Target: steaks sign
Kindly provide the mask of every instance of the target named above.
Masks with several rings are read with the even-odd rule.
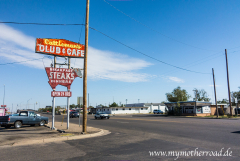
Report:
[[[53,90],[55,90],[57,85],[59,85],[66,86],[70,91],[70,87],[72,83],[76,77],[79,77],[78,72],[77,74],[76,70],[72,69],[58,68],[46,67],[45,69],[48,77],[49,79],[48,83],[49,83]]]

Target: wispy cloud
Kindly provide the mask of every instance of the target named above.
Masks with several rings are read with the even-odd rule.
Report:
[[[186,82],[182,79],[175,77],[168,77],[169,80],[179,83],[183,83]]]
[[[148,81],[151,75],[144,73],[138,72],[142,69],[148,67],[152,64],[145,61],[137,58],[133,58],[123,54],[109,51],[104,51],[96,49],[92,47],[89,47],[88,66],[88,77],[91,79],[97,80],[101,79],[114,80],[128,82],[137,82]],[[0,51],[1,61],[8,62],[14,62],[25,61],[31,59],[39,59],[45,56],[45,55],[35,53],[35,38],[27,35],[13,28],[6,25],[0,24]],[[48,59],[44,59],[42,60],[28,61],[21,64],[31,67],[43,69],[43,64],[47,66],[51,64],[52,60]],[[72,58],[72,66],[80,68],[83,68],[83,59],[79,59],[73,60]]]
[[[165,76],[164,75],[160,76],[160,77],[167,80],[171,82],[184,83],[185,81],[184,80],[177,77],[169,76]]]

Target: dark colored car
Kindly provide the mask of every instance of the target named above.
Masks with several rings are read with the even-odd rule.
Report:
[[[240,108],[235,108],[235,114],[237,114],[237,111],[239,115],[240,113]]]
[[[70,113],[70,118],[80,117],[79,116],[79,112],[73,111],[71,112]]]
[[[42,126],[48,123],[48,117],[38,116],[35,112],[31,111],[21,111],[18,116],[0,116],[0,125],[1,127],[10,128],[12,126],[14,126],[16,128],[21,128],[23,124],[24,125],[29,125],[33,126],[37,124],[41,126]]]

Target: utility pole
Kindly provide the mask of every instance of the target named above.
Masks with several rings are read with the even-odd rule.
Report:
[[[138,99],[138,104],[140,101],[140,99]]]
[[[215,100],[216,107],[216,111],[217,119],[219,116],[217,103],[217,99],[216,92],[215,81],[214,70],[212,67],[213,80],[214,86]]]
[[[127,103],[127,98],[126,100],[126,105]]]
[[[85,32],[85,44],[84,61],[84,67],[83,84],[83,122],[82,131],[83,133],[87,133],[87,96],[86,98],[87,94],[87,65],[88,49],[88,41],[89,25],[89,1],[91,0],[87,0],[86,3],[86,15]]]
[[[231,101],[230,88],[229,82],[229,78],[228,65],[227,53],[227,49],[225,49],[226,60],[226,64],[227,76],[228,90],[229,102],[230,110],[230,114],[232,117],[232,112]]]

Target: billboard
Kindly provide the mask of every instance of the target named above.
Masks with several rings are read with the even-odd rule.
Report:
[[[44,54],[57,56],[64,57],[80,58],[84,58],[84,54],[85,46],[81,44],[73,42],[68,40],[62,39],[55,39],[41,38],[37,38],[36,41],[36,45],[35,52],[38,53]]]

